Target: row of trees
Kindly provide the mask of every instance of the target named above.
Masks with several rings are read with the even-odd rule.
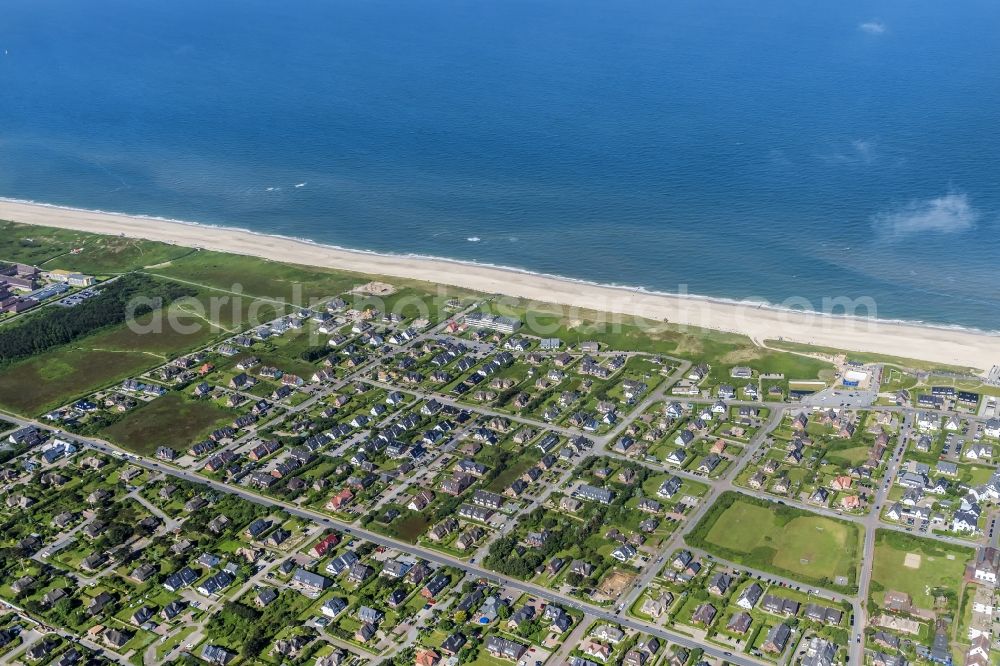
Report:
[[[189,287],[170,282],[156,280],[144,274],[128,274],[101,289],[99,294],[71,308],[50,307],[28,317],[21,323],[0,329],[0,365],[35,355],[56,346],[66,344],[105,327],[123,323],[129,315],[140,316],[182,297],[193,296],[196,292]]]

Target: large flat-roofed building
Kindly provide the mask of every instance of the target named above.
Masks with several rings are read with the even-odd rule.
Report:
[[[508,317],[497,316],[481,312],[468,314],[464,320],[466,324],[472,327],[489,329],[504,333],[512,333],[521,327],[521,321],[517,319]]]
[[[87,287],[92,286],[95,282],[94,277],[70,271],[59,269],[48,271],[47,277],[54,282],[64,283],[76,287]]]
[[[37,288],[39,283],[38,278],[38,271],[35,267],[23,264],[0,266],[0,283],[6,283],[10,287],[15,289],[31,291]]]
[[[11,296],[0,300],[0,312],[20,313],[37,305],[37,300]]]

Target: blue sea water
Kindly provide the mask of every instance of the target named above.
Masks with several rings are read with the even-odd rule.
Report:
[[[874,297],[879,317],[1000,329],[1000,3],[993,1],[857,0],[823,3],[729,0],[415,0],[172,0],[3,0],[0,4],[0,196],[241,227],[361,249],[441,256],[663,291],[784,303],[793,296],[820,307],[822,297]]]

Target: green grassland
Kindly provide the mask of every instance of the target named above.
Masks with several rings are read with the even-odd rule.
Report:
[[[860,537],[857,527],[850,523],[812,514],[807,511],[779,505],[734,493],[724,493],[686,539],[691,545],[704,548],[734,562],[832,589],[855,588]],[[837,586],[833,580],[842,576],[850,582],[847,586]]]
[[[322,336],[315,333],[310,326],[290,331],[282,335],[257,344],[253,349],[254,355],[258,357],[264,365],[271,365],[279,368],[284,372],[295,374],[308,379],[318,366],[313,363],[302,360],[301,354],[317,345],[324,347],[328,336]]]
[[[863,362],[879,362],[904,368],[918,370],[966,373],[972,371],[981,372],[981,369],[973,369],[960,366],[954,366],[908,358],[861,352],[856,352],[828,347],[818,347],[800,343],[781,340],[764,340],[765,344],[773,348],[799,353],[820,354],[830,356],[843,355],[852,360]]]
[[[930,374],[925,382],[926,386],[936,386],[940,385],[949,386],[953,386],[956,390],[977,392],[985,395],[1000,396],[1000,387],[985,383],[977,379],[958,379],[953,376]],[[920,391],[922,385],[917,385],[911,393]]]
[[[219,295],[201,287],[194,296],[182,298],[168,306],[137,318],[131,326],[124,323],[103,328],[77,340],[0,369],[0,407],[22,414],[38,415],[121,380],[136,375],[244,329],[251,315],[258,321],[267,321],[287,312],[286,308],[267,302],[256,301],[252,298],[219,300]]]
[[[103,236],[77,231],[25,225],[0,221],[0,260],[35,265],[45,270],[61,268],[96,275],[105,275],[124,272],[169,261],[193,252],[192,249],[163,243],[111,236]],[[72,250],[81,250],[74,254]]]
[[[587,310],[573,310],[571,317],[559,306],[504,297],[502,304],[491,305],[489,309],[496,313],[521,318],[525,323],[525,331],[547,337],[558,337],[571,344],[592,340],[617,350],[643,351],[696,359],[711,364],[714,372],[728,378],[730,368],[741,365],[751,365],[763,374],[778,373],[797,379],[832,378],[832,365],[823,360],[768,350],[757,346],[746,336],[693,327],[689,327],[624,315]]]
[[[162,359],[178,355],[245,326],[248,313],[267,302],[271,315],[289,311],[290,305],[305,305],[340,295],[357,308],[370,304],[390,310],[403,308],[405,317],[428,313],[435,322],[452,312],[443,306],[448,299],[484,298],[482,294],[417,281],[285,264],[263,259],[87,233],[0,222],[0,259],[33,263],[49,268],[68,268],[101,275],[137,270],[197,287],[199,305],[179,304],[173,311],[185,314],[187,323],[202,323],[202,330],[197,335],[179,336],[171,332],[139,338],[125,329],[103,332],[99,338],[79,340],[74,346],[45,353],[46,361],[31,359],[0,372],[0,405],[22,413],[36,414],[158,364]],[[832,365],[822,358],[761,348],[746,336],[582,309],[571,310],[548,304],[506,298],[486,306],[500,313],[524,318],[525,332],[561,338],[570,344],[593,339],[613,349],[661,353],[712,365],[711,384],[728,380],[731,367],[748,364],[761,373],[783,374],[787,379],[829,381],[833,376]],[[378,278],[396,286],[395,294],[379,299],[347,294],[352,288]],[[784,342],[772,345],[797,352],[833,352]],[[223,298],[228,298],[217,321],[206,313]],[[55,378],[55,386],[24,387]],[[83,358],[98,353],[98,361]]]
[[[181,279],[225,291],[237,291],[256,297],[284,299],[288,302],[298,301],[298,305],[307,306],[312,299],[331,298],[367,281],[365,276],[343,273],[325,272],[321,269],[298,267],[262,259],[207,251],[199,251],[164,266],[149,271],[154,274]]]
[[[908,390],[912,389],[917,385],[918,381],[917,377],[902,370],[895,368],[887,368],[884,373],[880,391],[887,393],[894,393],[901,390]]]
[[[150,456],[154,454],[157,447],[163,445],[183,451],[192,443],[201,439],[214,429],[231,422],[235,413],[217,406],[213,401],[191,399],[179,393],[171,393],[140,406],[103,431],[102,435],[114,443],[140,454]]]
[[[876,534],[872,578],[871,593],[877,605],[882,603],[882,593],[892,590],[908,593],[917,607],[933,610],[935,597],[944,594],[952,603],[956,601],[967,563],[974,555],[972,549],[922,538],[889,530],[878,530]],[[911,558],[910,566],[906,566],[906,556],[911,553],[919,557],[919,565]]]
[[[447,288],[429,283],[398,278],[381,278],[377,276],[322,268],[291,265],[259,258],[208,251],[197,251],[161,267],[150,269],[149,273],[183,280],[227,292],[237,291],[252,297],[281,300],[299,306],[306,306],[344,294],[354,288],[376,279],[390,283],[398,289],[395,293],[386,297],[349,299],[357,308],[369,304],[391,310],[401,300],[410,297],[421,299],[440,294],[443,299],[470,297],[473,293],[455,288]]]
[[[134,351],[100,351],[78,345],[74,345],[49,352],[9,367],[0,372],[0,406],[20,414],[35,415],[68,402],[105,385],[127,377],[155,364],[147,354]]]

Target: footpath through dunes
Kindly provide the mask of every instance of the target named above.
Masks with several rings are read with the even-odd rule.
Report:
[[[257,234],[245,230],[205,226],[131,216],[0,200],[0,218],[24,223],[154,240],[173,244],[268,258],[276,261],[418,280],[574,307],[634,315],[662,321],[745,334],[755,340],[779,339],[807,344],[920,359],[985,371],[1000,359],[1000,337],[970,331],[781,311],[748,305],[646,293],[528,273],[445,260],[384,255],[338,249],[297,240]]]

